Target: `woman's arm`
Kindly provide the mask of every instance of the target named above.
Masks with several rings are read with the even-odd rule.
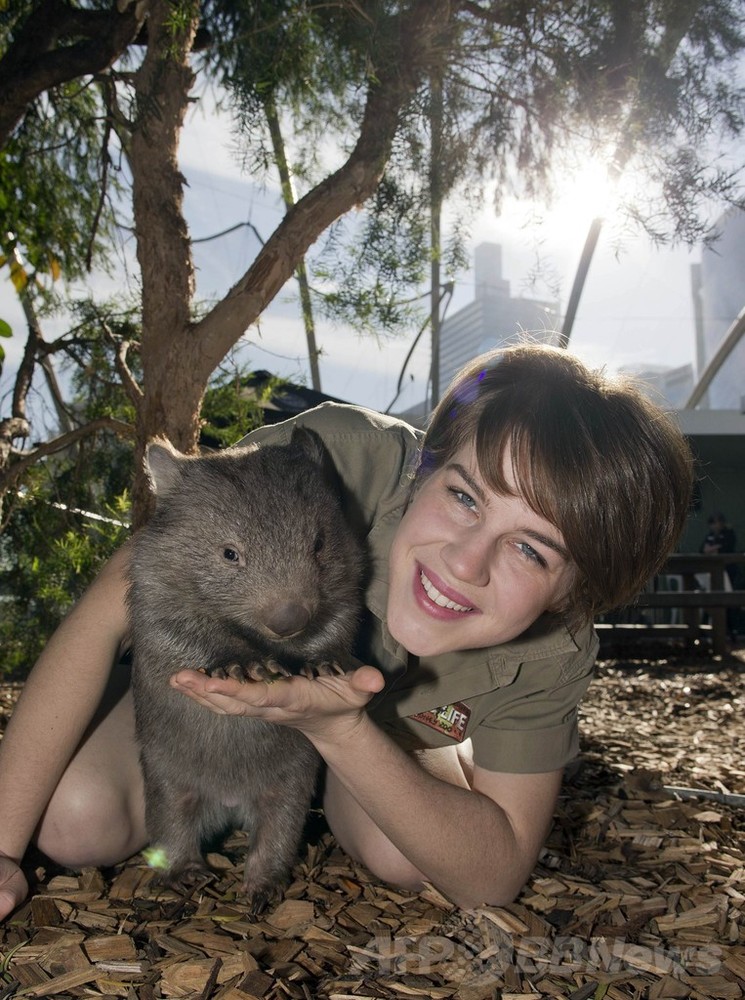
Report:
[[[218,713],[250,715],[293,726],[306,734],[326,760],[335,790],[330,819],[344,846],[384,877],[415,889],[426,878],[463,907],[507,902],[516,896],[532,869],[549,826],[561,780],[561,770],[539,775],[507,775],[474,769],[472,787],[459,786],[428,771],[384,734],[369,718],[363,708],[372,693],[382,687],[383,677],[373,667],[364,667],[342,678],[292,678],[268,684],[218,680],[188,671],[179,673],[172,682],[175,687]],[[396,875],[385,876],[375,857],[385,855],[387,846],[392,846],[404,863],[393,866]]]
[[[419,760],[406,753],[366,717],[355,737],[342,745],[330,742],[317,746],[328,764],[330,777],[327,787],[327,815],[338,840],[352,854],[385,879],[416,891],[426,879],[463,908],[504,904],[516,898],[533,868],[549,828],[561,780],[561,770],[543,774],[502,774],[474,768],[472,786],[456,784],[429,770],[426,751]],[[352,798],[359,808],[355,810],[344,798]]]
[[[125,544],[111,559],[53,635],[26,682],[0,745],[0,856],[19,863],[59,780],[76,749],[101,699],[112,665],[120,651],[127,629],[125,596],[128,548]],[[9,867],[6,862],[0,868],[0,918],[13,908],[8,897],[10,892],[19,903],[25,890],[14,877],[3,894],[3,873],[8,879]]]

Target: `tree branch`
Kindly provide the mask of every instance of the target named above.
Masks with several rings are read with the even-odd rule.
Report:
[[[121,14],[114,5],[111,11],[80,10],[69,6],[62,0],[42,0],[33,11],[0,62],[0,146],[4,143],[22,118],[29,104],[49,88],[79,77],[101,72],[112,64],[136,38],[146,18],[148,2],[132,4]],[[59,40],[71,36],[78,40],[59,46]]]
[[[101,417],[49,441],[40,444],[30,451],[12,453],[17,458],[0,475],[0,497],[4,496],[22,477],[27,469],[45,457],[63,451],[78,441],[101,430],[110,430],[118,436],[134,438],[134,428],[130,425],[111,417]]]
[[[107,322],[101,318],[100,321],[106,337],[115,350],[115,365],[120,378],[121,384],[137,412],[141,408],[143,393],[126,361],[126,357],[130,342],[117,339]]]
[[[377,80],[370,84],[358,140],[351,154],[341,168],[320,183],[290,208],[249,269],[222,300],[194,328],[199,337],[200,373],[206,379],[221,359],[258,317],[293,273],[309,248],[326,228],[352,208],[361,204],[373,194],[383,173],[400,119],[401,112],[441,55],[438,41],[453,15],[452,5],[444,0],[415,0],[400,18],[397,50],[377,72]]]

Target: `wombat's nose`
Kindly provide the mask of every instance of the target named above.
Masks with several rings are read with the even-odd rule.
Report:
[[[279,637],[287,638],[301,632],[310,623],[311,612],[305,605],[296,602],[288,601],[279,604],[268,612],[264,618],[265,627]]]

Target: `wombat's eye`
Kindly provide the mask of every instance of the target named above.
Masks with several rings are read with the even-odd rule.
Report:
[[[315,555],[316,554],[320,553],[324,547],[325,543],[325,536],[323,531],[319,531],[316,537],[313,550]]]
[[[223,556],[226,561],[233,563],[240,563],[240,556],[238,552],[234,549],[229,547],[225,547],[223,551]]]

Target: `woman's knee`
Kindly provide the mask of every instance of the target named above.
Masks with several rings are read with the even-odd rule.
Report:
[[[36,842],[38,847],[53,860],[65,866],[74,868],[90,865],[100,866],[114,864],[124,860],[142,848],[145,843],[144,816],[136,795],[123,786],[107,785],[93,781],[63,780],[50,801],[37,831]]]
[[[37,830],[36,843],[42,851],[54,860],[69,867],[88,865],[109,865],[123,860],[140,850],[145,845],[144,789],[134,732],[134,712],[127,671],[115,672],[99,709],[81,745],[58,783]]]

